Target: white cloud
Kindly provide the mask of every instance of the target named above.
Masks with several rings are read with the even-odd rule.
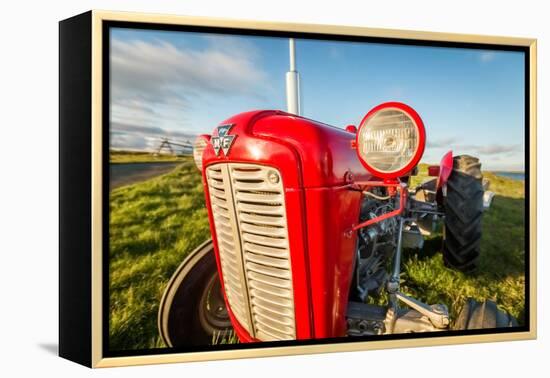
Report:
[[[148,41],[136,39],[132,40],[112,39],[111,44],[111,122],[141,126],[158,127],[168,130],[172,129],[189,130],[194,126],[188,124],[186,115],[193,109],[193,102],[202,101],[207,97],[224,95],[254,97],[262,96],[266,90],[267,76],[259,67],[259,55],[252,45],[240,39],[231,37],[207,37],[200,48],[186,48],[161,40]],[[118,136],[114,141],[121,145],[127,140],[139,145],[134,139],[125,139]]]
[[[446,137],[448,138],[444,138],[436,140],[431,140],[428,138],[426,145],[426,147],[431,148],[448,148],[453,145],[455,145],[458,141],[459,140],[455,137]]]
[[[483,146],[472,146],[473,149],[478,153],[486,155],[500,155],[504,154],[504,155],[516,152],[521,150],[521,145],[516,144],[506,145],[494,144]]]
[[[477,144],[468,144],[457,137],[448,137],[439,139],[432,141],[428,140],[422,161],[427,163],[434,164],[439,162],[446,151],[452,150],[454,156],[467,154],[478,157],[482,163],[483,169],[493,170],[497,169],[506,170],[514,169],[515,170],[522,170],[524,165],[523,162],[523,148],[521,144],[489,144],[485,145]]]
[[[111,64],[113,83],[113,89],[128,89],[140,91],[143,96],[150,97],[151,92],[156,94],[160,92],[177,97],[178,90],[200,92],[204,91],[228,93],[257,94],[259,86],[265,78],[264,73],[258,69],[253,59],[255,52],[246,45],[239,49],[239,43],[234,41],[225,46],[220,46],[220,42],[212,43],[212,38],[206,38],[207,45],[204,49],[196,50],[179,48],[165,41],[148,42],[139,40],[124,41],[118,40],[113,40],[111,50]]]
[[[480,58],[481,62],[486,63],[492,61],[496,58],[496,53],[491,51],[485,51],[480,54]]]
[[[192,143],[196,137],[194,134],[180,131],[168,130],[159,127],[141,126],[115,122],[111,122],[110,135],[110,146],[116,149],[139,150],[156,151],[160,145],[163,139],[167,139],[175,143],[185,144]]]
[[[430,149],[442,149],[447,150],[451,149],[464,153],[486,155],[508,155],[522,151],[522,146],[519,144],[490,144],[486,145],[470,144],[464,144],[459,138],[451,136],[434,140],[427,139],[426,147]]]
[[[343,57],[342,53],[340,49],[333,45],[329,45],[328,49],[328,53],[329,57],[335,60],[339,60],[343,58]]]

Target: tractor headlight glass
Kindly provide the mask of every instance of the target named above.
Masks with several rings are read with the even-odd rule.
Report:
[[[422,122],[416,112],[404,104],[395,103],[381,105],[369,112],[360,125],[357,135],[357,151],[361,161],[373,173],[385,177],[395,177],[405,174],[417,164],[423,152],[425,135]]]

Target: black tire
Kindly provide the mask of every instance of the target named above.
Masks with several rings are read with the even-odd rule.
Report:
[[[518,326],[517,320],[507,313],[499,309],[494,301],[488,300],[481,302],[476,301],[473,299],[468,299],[451,329],[458,330],[485,329],[490,328],[505,328]]]
[[[159,331],[164,343],[170,347],[179,347],[203,345],[211,345],[214,333],[221,335],[230,334],[232,330],[230,319],[224,301],[217,269],[212,240],[208,240],[191,253],[181,264],[171,278],[165,291],[159,307],[158,322]]]
[[[446,189],[446,196],[444,197],[445,223],[443,253],[443,257],[445,265],[464,272],[470,272],[476,269],[480,253],[480,249],[483,208],[483,192],[481,168],[481,164],[477,158],[467,155],[455,156],[453,170],[447,182]]]

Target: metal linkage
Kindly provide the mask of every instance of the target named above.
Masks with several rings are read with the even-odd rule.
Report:
[[[410,307],[429,319],[433,326],[439,329],[444,329],[448,327],[449,323],[449,317],[448,310],[446,306],[441,304],[430,306],[418,300],[408,296],[400,292],[396,292],[395,294],[398,299]]]
[[[400,280],[402,252],[405,243],[404,232],[408,226],[418,229],[417,223],[423,214],[430,217],[443,216],[438,207],[437,203],[431,203],[410,198],[407,186],[398,182],[367,182],[362,185],[357,184],[354,190],[360,190],[366,196],[382,201],[389,200],[394,197],[398,203],[397,209],[375,216],[355,226],[354,231],[377,224],[381,224],[389,218],[397,217],[396,231],[394,260],[390,276],[385,286],[389,296],[388,306],[376,309],[376,306],[356,303],[348,308],[348,335],[386,334],[416,332],[434,332],[448,329],[449,323],[449,315],[447,307],[441,304],[429,305],[400,292]],[[368,191],[370,187],[388,187],[387,197]],[[359,298],[363,300],[367,292],[358,281]],[[407,307],[400,308],[400,302],[404,303]],[[359,249],[358,251],[358,261],[360,261]],[[359,277],[359,268],[357,272]]]
[[[349,302],[347,310],[347,315],[348,335],[353,336],[378,335],[386,333],[385,325],[384,323],[386,316],[386,309],[383,307],[370,304],[355,302]]]
[[[402,242],[403,232],[403,227],[405,222],[405,218],[401,217],[399,222],[399,226],[397,238],[397,244],[395,257],[393,273],[392,274],[391,281],[399,282],[401,267]]]
[[[406,220],[405,218],[400,218],[399,223],[397,237],[397,243],[392,274],[386,285],[386,289],[390,295],[390,301],[391,302],[395,302],[395,299],[391,297],[391,295],[395,293],[399,290],[401,266],[402,242],[402,237],[404,224]]]
[[[389,218],[394,217],[401,215],[406,207],[408,190],[407,188],[399,183],[373,182],[366,184],[371,187],[380,186],[384,186],[395,189],[400,196],[399,203],[399,207],[395,210],[381,215],[375,218],[370,219],[357,225],[353,227],[353,231],[369,226],[373,224],[378,223]]]

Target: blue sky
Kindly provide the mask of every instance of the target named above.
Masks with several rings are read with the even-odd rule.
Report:
[[[423,161],[436,163],[449,148],[456,154],[466,153],[481,157],[485,169],[522,170],[524,166],[524,108],[524,62],[522,53],[497,51],[309,40],[298,39],[296,43],[297,53],[297,67],[301,77],[302,110],[304,116],[340,127],[359,123],[366,112],[379,103],[387,101],[402,101],[416,109],[424,121],[427,132],[427,146]],[[122,29],[112,29],[111,34],[111,143],[114,148],[141,149],[154,149],[164,135],[176,140],[187,140],[200,133],[210,133],[217,124],[234,114],[253,109],[285,109],[285,74],[288,69],[288,39],[276,38]]]

